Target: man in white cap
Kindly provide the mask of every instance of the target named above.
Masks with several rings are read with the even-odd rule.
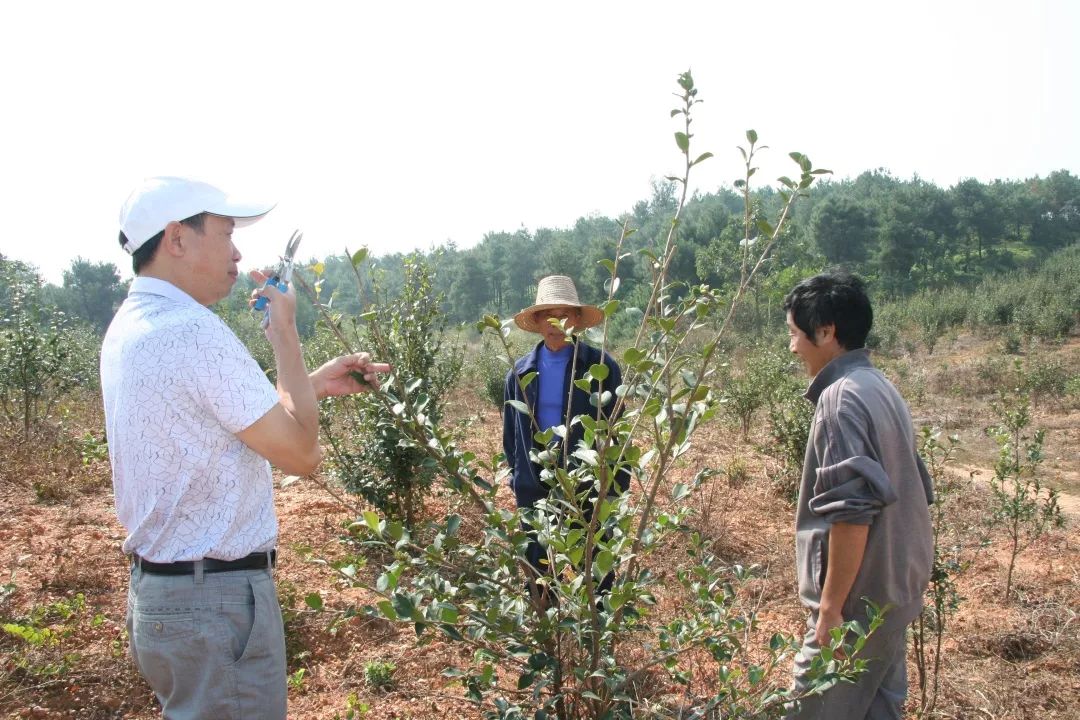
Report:
[[[268,297],[270,321],[266,333],[277,360],[276,389],[230,329],[207,307],[228,295],[237,279],[240,254],[232,240],[233,230],[261,219],[273,205],[240,203],[209,184],[182,178],[162,177],[147,179],[129,197],[120,214],[120,245],[132,256],[136,278],[106,334],[101,357],[101,377],[117,513],[128,533],[122,548],[132,559],[127,622],[133,660],[161,702],[165,719],[193,718],[283,720],[286,716],[286,662],[282,619],[272,575],[277,534],[270,462],[289,474],[311,474],[320,462],[318,398],[367,390],[357,377],[374,384],[377,373],[389,369],[363,353],[337,358],[309,374],[305,368],[296,328],[294,291],[269,288],[254,293]],[[254,271],[251,276],[261,284],[266,276]]]
[[[621,370],[613,357],[571,335],[574,342],[568,342],[566,332],[555,323],[561,322],[573,332],[581,332],[602,322],[604,314],[596,306],[581,304],[572,278],[556,275],[542,278],[538,284],[535,303],[514,316],[516,324],[524,330],[539,334],[542,338],[530,352],[518,359],[505,380],[504,400],[524,402],[531,409],[531,416],[516,409],[508,402],[504,403],[503,447],[518,508],[527,508],[548,495],[552,487],[541,478],[542,467],[531,460],[530,452],[542,450],[535,440],[535,434],[563,424],[569,429],[568,448],[572,454],[585,435],[582,423],[571,423],[574,417],[596,414],[597,410],[590,402],[590,395],[600,392],[609,398],[599,411],[607,418],[615,404],[615,391],[621,383]],[[538,574],[547,574],[547,551],[538,541],[535,530],[528,528],[531,539],[526,557]],[[584,377],[590,367],[601,363],[609,369],[604,380],[591,380],[589,393],[572,383]],[[609,492],[624,492],[629,485],[629,474],[623,470],[616,473]],[[607,574],[598,588],[601,593],[609,590],[615,575]],[[577,463],[573,457],[560,457],[560,464],[565,467]],[[536,372],[536,378],[522,389],[522,378]],[[561,438],[555,436],[554,441],[561,445]]]

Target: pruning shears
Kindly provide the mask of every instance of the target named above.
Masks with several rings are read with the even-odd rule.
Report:
[[[263,288],[276,287],[283,293],[287,291],[293,270],[294,257],[302,237],[302,233],[296,229],[289,240],[284,253],[278,266],[271,277],[267,279]],[[253,307],[255,311],[263,310],[264,314],[261,324],[264,329],[269,325],[270,317],[267,297],[260,296]]]

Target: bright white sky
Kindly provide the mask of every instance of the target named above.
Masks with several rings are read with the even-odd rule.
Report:
[[[0,200],[5,222],[0,253],[33,263],[54,283],[75,256],[114,262],[129,276],[131,263],[116,243],[118,209],[130,190],[145,175],[176,174],[200,177],[236,194],[277,199],[280,205],[265,221],[236,233],[246,267],[273,262],[294,227],[306,233],[300,255],[306,258],[367,245],[376,255],[453,241],[468,248],[490,231],[570,226],[582,214],[617,215],[650,195],[650,181],[678,170],[680,157],[672,139],[677,73],[691,67],[704,102],[697,110],[693,151],[717,154],[697,169],[695,187],[710,192],[740,176],[738,146],[751,126],[773,150],[759,177],[767,181],[794,168],[785,153],[797,149],[843,178],[880,166],[905,179],[916,173],[945,187],[962,178],[1023,178],[1063,169],[1080,173],[1080,3],[1067,0],[823,2],[467,2],[57,2],[5,2],[0,10]]]

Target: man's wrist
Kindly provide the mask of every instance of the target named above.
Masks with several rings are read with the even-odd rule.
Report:
[[[298,332],[295,324],[291,324],[285,328],[278,328],[272,337],[271,345],[275,353],[285,351],[287,352],[300,351],[302,347]]]
[[[308,377],[317,400],[321,400],[327,397],[325,380],[320,374],[318,370],[317,370],[310,373]]]

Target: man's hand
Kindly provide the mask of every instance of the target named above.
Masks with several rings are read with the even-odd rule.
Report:
[[[267,311],[270,317],[270,323],[264,330],[267,339],[276,350],[281,341],[298,342],[295,318],[296,308],[295,292],[291,284],[285,292],[275,287],[265,287],[265,282],[273,276],[274,270],[249,270],[249,276],[258,286],[251,294],[248,304],[251,309],[260,297],[264,296],[268,299]]]
[[[829,631],[843,623],[842,610],[862,564],[870,526],[845,523],[835,523],[830,526],[828,541],[828,561],[826,575],[822,591],[815,636],[819,646],[825,646],[830,642]]]
[[[830,633],[832,629],[840,626],[844,621],[839,609],[833,610],[822,607],[819,611],[815,638],[819,647],[828,647],[831,642],[831,638]]]
[[[387,363],[373,362],[368,353],[361,352],[350,355],[341,356],[328,362],[309,375],[317,398],[337,396],[369,391],[379,387],[378,374],[390,372],[391,366]],[[362,377],[364,382],[360,382],[356,377]]]

